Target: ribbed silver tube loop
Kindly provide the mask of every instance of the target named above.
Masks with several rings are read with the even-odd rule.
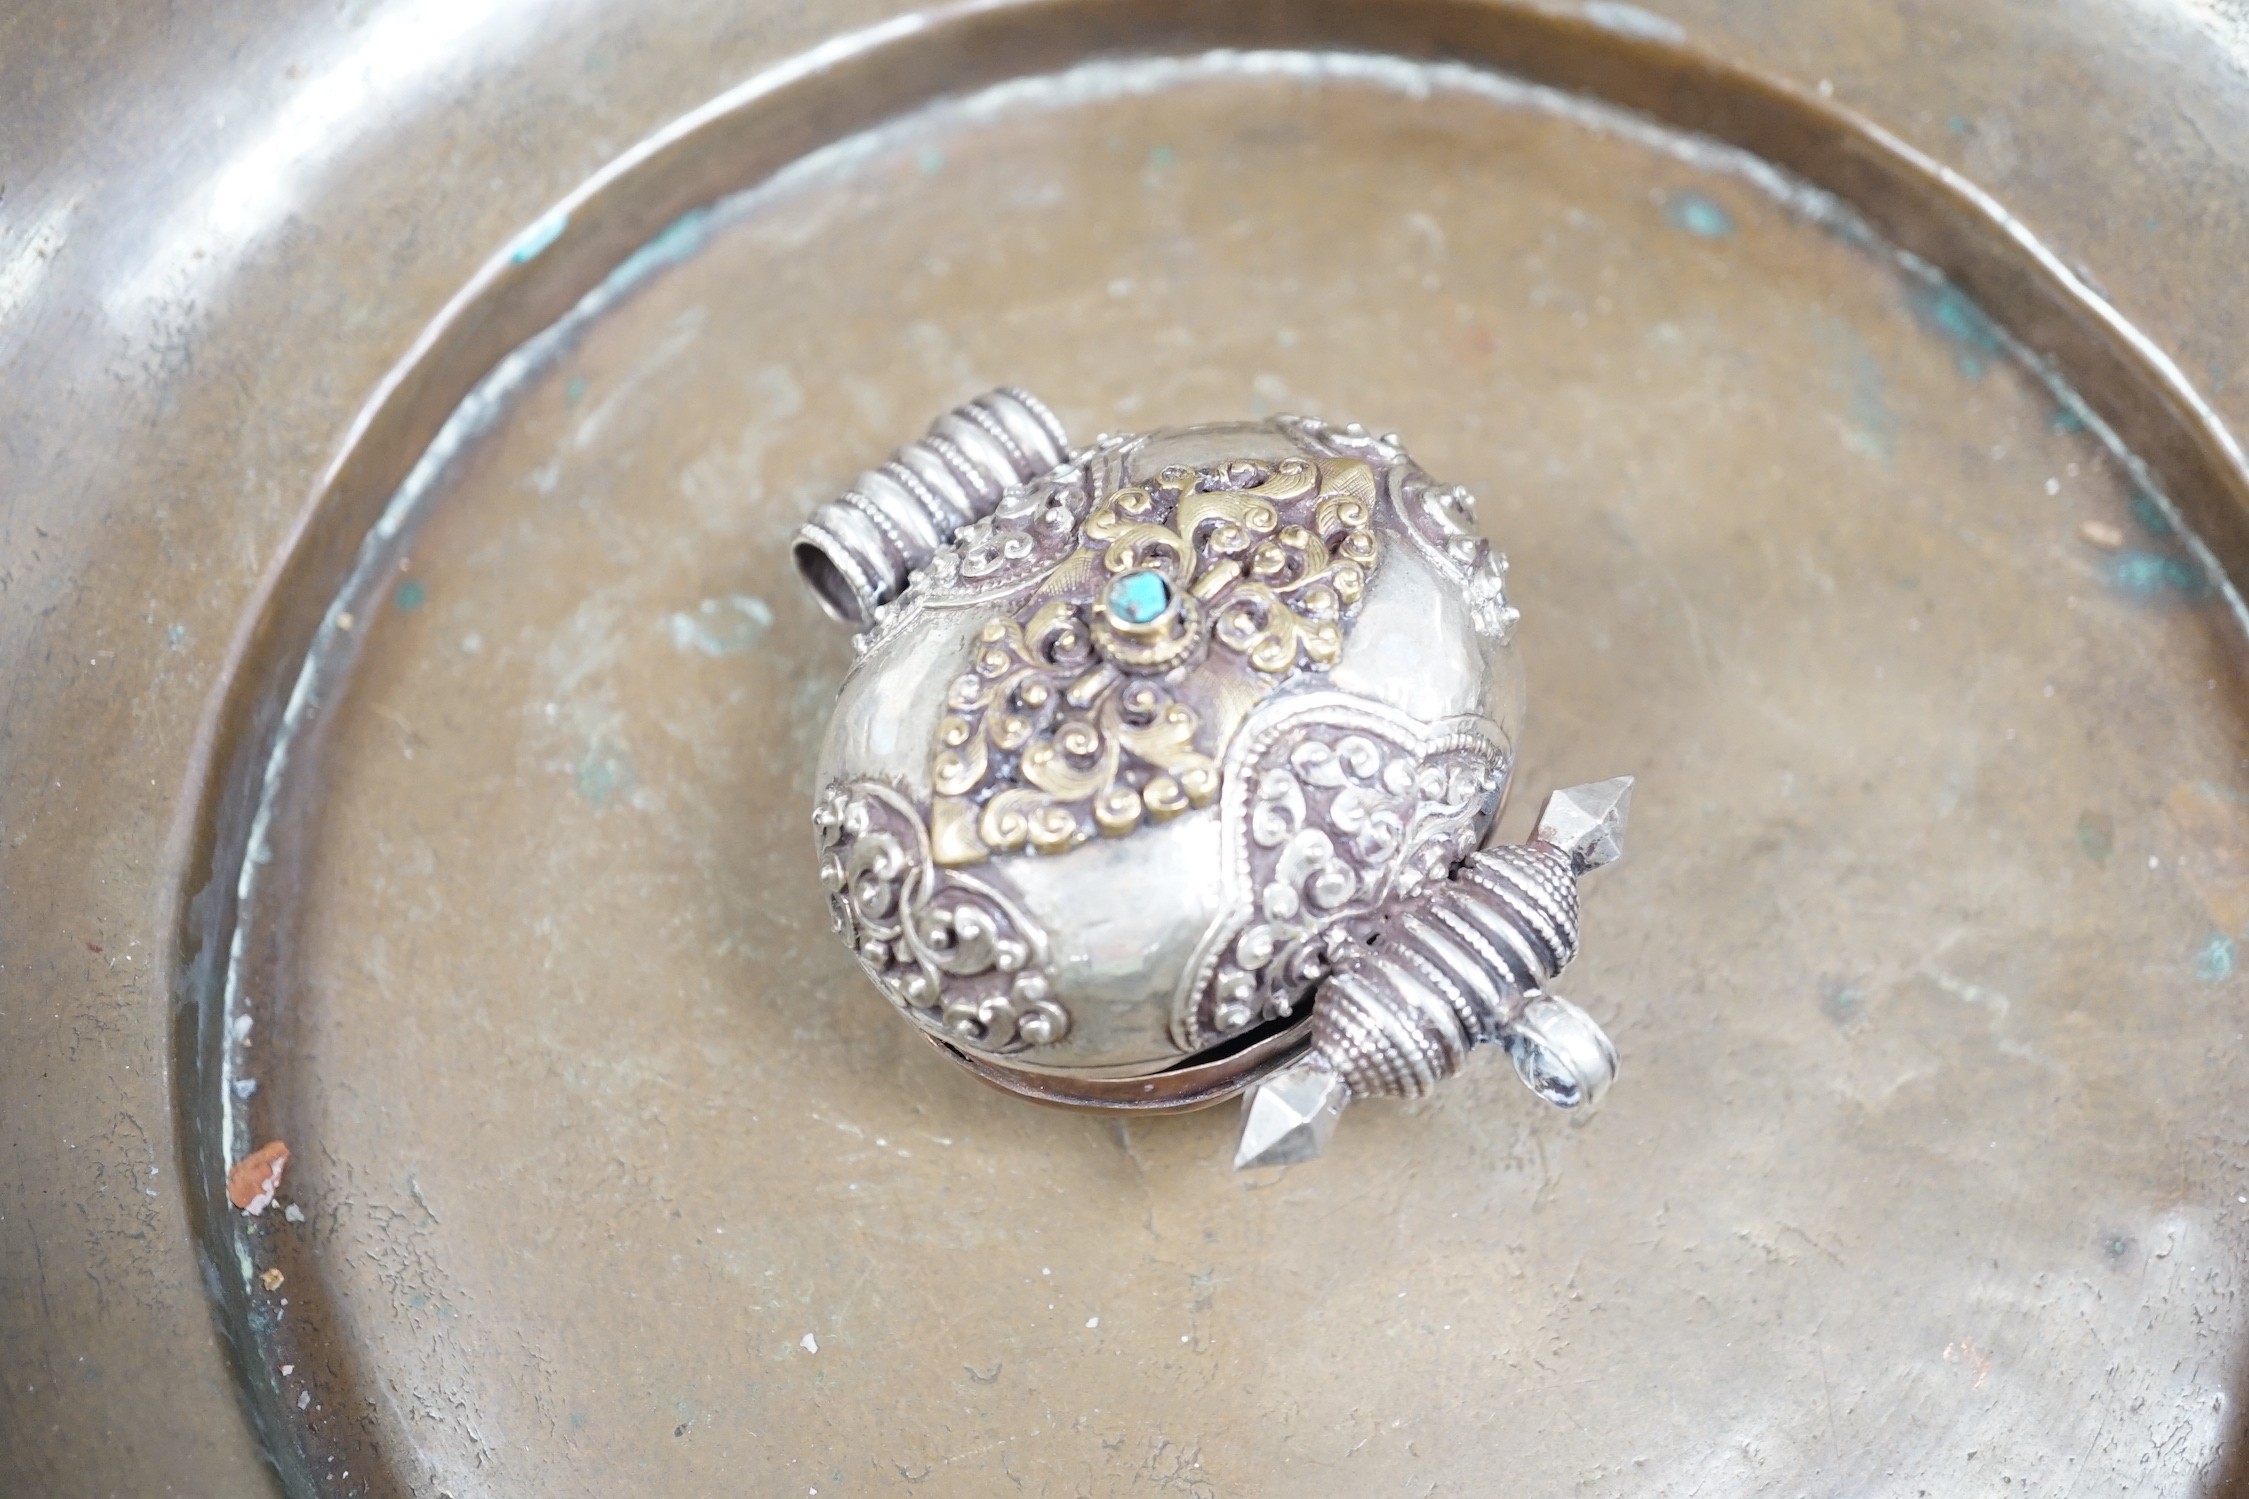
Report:
[[[1505,845],[1473,855],[1459,871],[1458,881],[1480,888],[1506,905],[1550,956],[1549,975],[1565,968],[1575,955],[1578,901],[1575,880],[1565,856],[1541,845]]]
[[[1455,881],[1437,896],[1432,903],[1482,934],[1505,961],[1505,974],[1517,986],[1528,989],[1538,987],[1555,974],[1544,953],[1520,930],[1507,911],[1478,889]]]
[[[1491,1038],[1505,1018],[1510,987],[1498,982],[1499,975],[1482,965],[1470,949],[1465,949],[1437,923],[1408,910],[1399,920],[1400,950],[1416,953],[1446,986],[1448,999],[1455,1007],[1459,1024],[1471,1043]]]
[[[1070,451],[1065,429],[1051,409],[1028,391],[1013,386],[999,388],[978,403],[1006,424],[1017,443],[1035,458],[1044,460],[1048,468],[1064,463]]]
[[[864,512],[883,530],[894,551],[903,556],[930,555],[951,536],[951,527],[941,528],[938,521],[914,490],[901,483],[890,471],[896,464],[863,473],[845,501]]]
[[[904,503],[901,507],[907,513],[917,513],[924,518],[938,546],[949,540],[961,524],[958,509],[943,502],[906,463],[893,459],[864,477],[895,487]]]
[[[1459,884],[1475,892],[1480,906],[1490,913],[1503,913],[1531,960],[1534,973],[1550,976],[1564,967],[1549,925],[1536,905],[1504,872],[1469,868],[1460,871]]]
[[[913,575],[964,526],[991,513],[1006,490],[1052,470],[1070,457],[1066,434],[1051,411],[1025,391],[1003,386],[940,416],[924,437],[900,449],[889,461],[861,474],[841,496],[821,506],[798,533],[793,552],[799,572],[825,610],[840,621],[864,630],[877,609],[902,593]]]
[[[1570,870],[1570,856],[1541,843],[1513,843],[1469,857],[1469,869],[1505,882],[1542,938],[1554,950],[1554,972],[1561,973],[1577,955],[1577,875]]]
[[[910,473],[934,502],[952,532],[977,518],[975,476],[964,454],[932,436],[901,451],[890,466]]]
[[[798,571],[828,614],[847,623],[860,618],[862,609],[871,612],[871,601],[881,596],[895,562],[883,530],[846,497],[826,505],[799,532],[794,549]]]
[[[1315,1007],[1314,1048],[1358,1096],[1418,1097],[1458,1070],[1473,1047],[1507,1037],[1577,945],[1575,876],[1553,849],[1516,844],[1476,854],[1445,881],[1392,913],[1369,944],[1349,946],[1337,972],[1328,979]]]
[[[998,423],[971,404],[944,414],[932,426],[930,434],[949,443],[967,458],[975,473],[988,482],[979,489],[989,488],[994,480],[998,490],[1035,473],[1028,458],[1005,435]]]
[[[1418,1024],[1413,1006],[1391,990],[1384,966],[1369,963],[1332,974],[1315,1017],[1315,1045],[1356,1095],[1416,1098],[1424,1095],[1452,1069],[1444,1067],[1441,1047]]]
[[[1510,1021],[1520,1006],[1524,990],[1520,980],[1515,980],[1509,964],[1487,935],[1445,902],[1432,902],[1426,914],[1431,926],[1445,933],[1473,964],[1486,985],[1494,1007],[1484,1029],[1484,1039],[1489,1040],[1499,1027]]]
[[[1420,1030],[1441,1060],[1440,1078],[1451,1075],[1465,1058],[1471,1043],[1471,1032],[1462,1024],[1467,1002],[1422,949],[1411,943],[1398,945],[1383,966],[1392,992],[1413,1007]]]

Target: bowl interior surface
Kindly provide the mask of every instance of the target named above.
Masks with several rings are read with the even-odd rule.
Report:
[[[258,1334],[322,1350],[279,1385],[305,1423],[363,1422],[417,1492],[587,1494],[940,1492],[1489,1493],[1780,1493],[2107,1483],[2196,1473],[2218,1448],[2244,1315],[2216,1249],[2239,1225],[2241,954],[2249,922],[2249,815],[2238,626],[2129,474],[1968,302],[1702,153],[1534,92],[1420,67],[1290,57],[1104,63],[934,106],[840,145],[673,231],[682,254],[547,347],[442,471],[345,609],[352,670],[307,740],[275,839],[287,957],[256,1011],[244,1128],[292,1143],[285,1218],[264,1225],[294,1304]],[[1042,394],[1076,436],[1292,410],[1399,432],[1432,473],[1470,486],[1511,573],[1531,702],[1508,835],[1553,785],[1637,775],[1627,858],[1588,888],[1584,953],[1563,987],[1610,1028],[1624,1061],[1604,1111],[1581,1124],[1539,1105],[1489,1056],[1423,1106],[1354,1106],[1322,1162],[1279,1174],[1228,1170],[1235,1111],[1126,1122],[1028,1108],[950,1068],[872,991],[828,929],[808,825],[813,755],[851,648],[791,575],[788,539],[809,508],[962,396],[1005,381]]]

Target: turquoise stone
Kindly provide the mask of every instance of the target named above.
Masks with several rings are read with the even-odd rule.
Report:
[[[1161,617],[1172,601],[1170,585],[1162,574],[1148,569],[1139,569],[1122,574],[1113,580],[1107,591],[1106,606],[1111,616],[1120,622],[1133,625],[1146,625]]]

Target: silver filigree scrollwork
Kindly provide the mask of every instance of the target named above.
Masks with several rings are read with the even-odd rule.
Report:
[[[1182,1047],[1198,1048],[1262,1020],[1290,1016],[1328,971],[1336,943],[1364,931],[1389,903],[1414,896],[1474,850],[1490,822],[1509,764],[1497,726],[1476,718],[1431,726],[1363,699],[1322,692],[1284,700],[1270,715],[1247,723],[1228,757],[1222,816],[1229,910],[1206,938],[1174,1009],[1174,1029]]]
[[[1408,455],[1395,435],[1374,435],[1357,424],[1333,425],[1308,418],[1286,416],[1275,419],[1315,451],[1363,459],[1383,474],[1384,496],[1422,552],[1462,589],[1475,629],[1486,638],[1506,641],[1520,614],[1507,600],[1505,585],[1508,561],[1478,533],[1475,496],[1463,486],[1439,484]]]
[[[820,874],[836,926],[876,985],[913,1020],[948,1039],[991,1054],[1019,1052],[1060,1041],[1070,1029],[1070,1015],[1053,995],[1044,935],[995,883],[935,866],[921,818],[905,797],[877,782],[831,785],[817,797],[813,819],[820,852]]]

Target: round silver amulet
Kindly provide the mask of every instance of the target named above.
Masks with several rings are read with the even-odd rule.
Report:
[[[820,875],[838,931],[878,990],[954,1059],[995,1085],[1047,1102],[1148,1111],[1202,1106],[1253,1088],[1238,1164],[1286,1163],[1314,1154],[1351,1096],[1423,1093],[1483,1042],[1504,1043],[1532,1087],[1559,1103],[1591,1102],[1615,1064],[1599,1028],[1545,987],[1576,949],[1576,878],[1616,855],[1628,780],[1558,794],[1532,843],[1480,852],[1509,782],[1524,698],[1502,559],[1475,530],[1472,497],[1425,474],[1394,438],[1293,416],[1111,436],[1074,448],[1043,403],[1006,388],[961,406],[817,513],[797,540],[798,567],[827,610],[862,632],[819,756],[814,817]]]

